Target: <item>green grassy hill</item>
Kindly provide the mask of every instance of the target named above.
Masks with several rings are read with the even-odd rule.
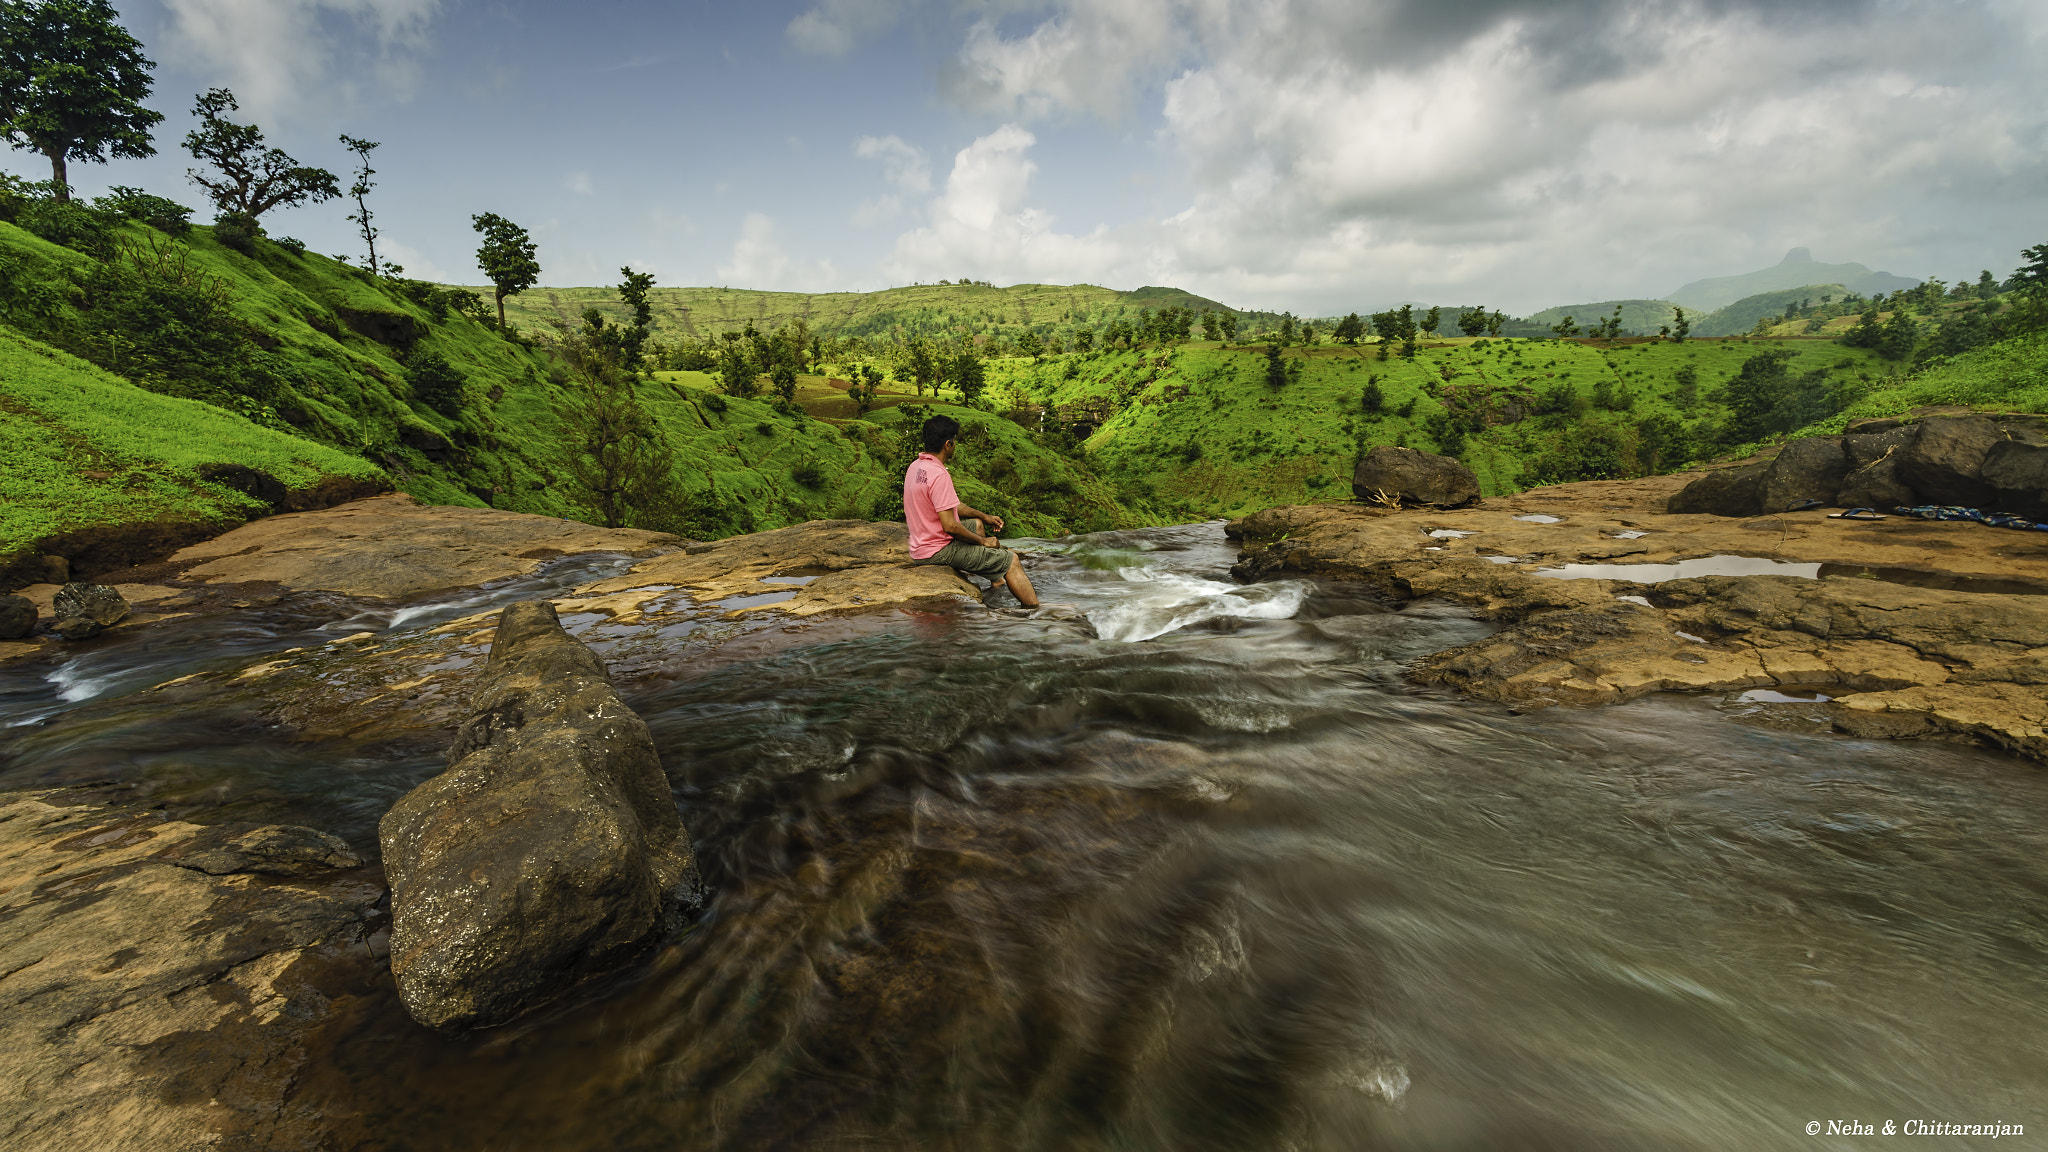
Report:
[[[815,294],[701,287],[655,287],[649,297],[657,339],[705,339],[752,324],[765,332],[801,319],[819,337],[899,340],[926,337],[1016,337],[1028,329],[1044,337],[1086,327],[1098,328],[1118,318],[1134,318],[1142,310],[1178,307],[1234,312],[1245,325],[1277,324],[1278,314],[1240,311],[1179,289],[1148,287],[1126,292],[1089,285],[1020,284],[1001,288],[966,282],[956,284],[920,285],[866,293],[850,292]],[[537,288],[506,300],[508,322],[530,330],[547,331],[556,323],[577,325],[585,308],[595,308],[617,323],[630,318],[614,287]],[[488,296],[488,287],[472,289]]]
[[[1582,329],[1602,322],[1612,315],[1617,306],[1621,306],[1623,331],[1632,335],[1656,334],[1662,327],[1675,322],[1675,308],[1669,301],[1657,300],[1629,299],[1553,307],[1533,314],[1523,322],[1539,330],[1534,335],[1547,335],[1551,326],[1561,323],[1568,315]]]
[[[0,567],[47,550],[78,557],[116,537],[167,547],[320,492],[367,490],[387,482],[424,500],[598,520],[561,456],[581,389],[549,341],[494,328],[476,302],[424,282],[387,279],[262,237],[234,248],[203,226],[174,239],[136,221],[104,223],[61,246],[0,222]],[[1348,499],[1352,461],[1375,444],[1403,444],[1462,457],[1491,494],[1541,482],[1665,471],[1825,417],[1945,402],[2039,407],[2044,389],[2039,336],[1976,350],[2009,302],[1928,295],[1908,300],[1917,341],[1896,361],[1830,339],[1856,319],[1802,317],[1772,330],[1785,339],[1654,340],[1455,339],[1427,342],[1410,360],[1377,343],[1283,348],[1279,386],[1269,385],[1267,348],[1200,342],[989,360],[981,402],[937,406],[965,423],[959,469],[963,497],[1008,516],[1015,532],[1043,536],[1239,513],[1277,504]],[[632,395],[670,456],[667,495],[626,522],[704,539],[823,518],[896,518],[918,405],[938,402],[886,390],[862,413],[841,380],[799,376],[794,405],[721,395],[702,372],[662,372],[634,383]],[[868,336],[870,346],[912,336],[1092,326],[1149,308],[1213,305],[1177,290],[958,284],[817,297],[708,289],[666,289],[670,323],[700,334],[808,314],[814,332]],[[612,289],[516,297],[565,317],[589,305],[620,316]],[[1758,388],[1786,399],[1760,422],[1753,411]],[[1782,292],[1752,298],[1756,308],[1782,307]]]
[[[233,466],[259,469],[291,492],[346,497],[389,487],[382,470],[358,456],[256,425],[244,417],[201,402],[152,393],[0,324],[0,570],[50,547],[74,554],[93,552],[109,564],[209,535],[272,509],[257,493],[245,491]],[[113,531],[121,540],[93,539],[100,531]]]
[[[209,228],[195,227],[177,241],[133,221],[116,226],[96,255],[49,243],[6,222],[0,230],[0,409],[7,416],[0,453],[0,567],[47,550],[78,556],[123,525],[158,524],[166,548],[271,510],[275,505],[202,475],[208,465],[237,465],[262,472],[272,488],[305,489],[329,475],[394,486],[423,500],[592,519],[555,458],[574,385],[544,344],[508,336],[453,307],[433,285],[374,278],[361,269],[259,238],[247,253],[222,245]],[[893,516],[910,453],[893,407],[912,398],[886,392],[867,419],[855,420],[851,402],[819,376],[801,377],[799,408],[716,395],[707,376],[667,372],[635,389],[673,454],[678,506],[640,525],[708,538],[829,517]],[[1048,448],[1016,424],[989,413],[947,408],[976,431],[962,490],[1021,513],[1018,530],[1050,535],[1159,520],[1096,478],[1083,460]],[[439,357],[460,379],[454,394],[430,403],[417,384],[421,356]],[[985,484],[1014,482],[1027,496],[996,501]],[[177,311],[215,307],[211,321]]]
[[[1085,448],[1103,478],[1172,517],[1230,516],[1270,505],[1348,500],[1350,471],[1357,454],[1381,443],[1452,452],[1474,469],[1487,495],[1517,490],[1531,471],[1553,463],[1577,431],[1598,430],[1597,445],[1618,455],[1584,462],[1583,476],[1624,474],[1647,419],[1662,415],[1684,431],[1692,450],[1709,456],[1727,409],[1714,398],[1753,356],[1782,351],[1791,377],[1818,375],[1819,388],[1868,386],[1895,371],[1871,353],[1826,341],[1494,340],[1458,338],[1422,346],[1413,360],[1378,359],[1376,345],[1295,347],[1282,353],[1292,379],[1278,389],[1267,386],[1265,348],[1193,343],[1175,348],[991,361],[990,379],[1022,401],[1071,417],[1101,419]],[[1366,413],[1360,403],[1369,383],[1383,396],[1380,414]],[[1666,470],[1686,461],[1667,457]]]

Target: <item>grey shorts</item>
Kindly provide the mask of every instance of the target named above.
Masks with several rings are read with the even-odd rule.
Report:
[[[943,565],[951,567],[960,572],[992,581],[1001,581],[1009,570],[1014,553],[1004,548],[994,548],[973,544],[954,538],[931,557],[911,562],[918,565]],[[969,521],[964,525],[979,531],[980,521]]]

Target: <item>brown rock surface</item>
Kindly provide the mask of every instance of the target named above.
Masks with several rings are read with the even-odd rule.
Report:
[[[1485,640],[1437,654],[1412,669],[1415,679],[1521,707],[1611,702],[1664,690],[1722,690],[1766,686],[1821,689],[1837,698],[1838,728],[1864,735],[1968,734],[2044,760],[2048,752],[2048,534],[1898,518],[1872,523],[1829,520],[1820,511],[1742,519],[1658,511],[1692,477],[1685,475],[1543,488],[1457,511],[1399,511],[1340,504],[1269,509],[1229,525],[1245,546],[1236,570],[1244,578],[1302,574],[1361,580],[1392,596],[1449,598],[1511,625]],[[1547,577],[1538,570],[1565,564],[1659,564],[1724,555],[1820,566],[1818,579],[1783,575],[1712,575],[1648,582]],[[1472,534],[1453,538],[1428,535],[1444,528]],[[1557,518],[1553,524],[1516,518],[1530,514]]]
[[[682,542],[670,535],[635,529],[606,529],[556,518],[490,509],[424,505],[401,493],[357,501],[329,509],[268,517],[177,552],[169,560],[189,580],[224,582],[269,582],[291,590],[326,590],[359,596],[387,598],[409,597],[531,573],[546,559],[566,554],[605,551],[643,554]]]
[[[0,1053],[0,1145],[41,1152],[216,1149],[309,1149],[322,1146],[326,1121],[291,1098],[313,1037],[343,1003],[380,985],[379,879],[337,843],[305,828],[202,828],[70,790],[0,793]],[[290,878],[264,875],[293,844]]]
[[[625,575],[578,589],[574,599],[557,602],[562,611],[602,611],[616,615],[636,611],[641,603],[672,588],[686,588],[698,602],[795,591],[790,601],[740,611],[773,608],[799,615],[955,596],[979,600],[979,589],[949,568],[909,563],[906,528],[901,522],[819,521],[697,545],[641,562]],[[809,585],[769,584],[765,577],[815,577]]]

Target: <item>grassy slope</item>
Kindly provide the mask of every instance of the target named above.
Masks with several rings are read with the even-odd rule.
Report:
[[[2048,412],[2048,331],[2041,331],[1992,344],[1929,366],[1913,377],[1894,379],[1856,401],[1844,412],[1799,432],[1807,435],[1839,432],[1849,419],[1870,416],[1897,416],[1924,405],[1966,405],[1983,409],[2012,412]]]
[[[262,469],[292,487],[307,487],[324,475],[375,476],[379,471],[361,458],[256,425],[240,416],[203,403],[150,393],[82,361],[0,326],[0,562],[16,557],[41,539],[74,530],[151,520],[194,521],[230,527],[263,507],[242,493],[199,479],[198,466],[211,463],[239,463]]]
[[[1636,395],[1631,419],[1662,412],[1695,429],[1723,413],[1705,399],[1686,413],[1673,400],[1678,370],[1692,366],[1703,398],[1735,374],[1748,357],[1774,347],[1791,351],[1793,374],[1831,367],[1845,376],[1878,378],[1887,372],[1873,354],[1821,340],[1597,343],[1524,340],[1479,341],[1460,339],[1424,346],[1413,361],[1377,360],[1373,345],[1287,349],[1286,358],[1303,362],[1301,379],[1275,392],[1264,384],[1264,350],[1195,342],[1172,352],[1152,351],[993,361],[990,381],[1020,388],[1038,402],[1065,405],[1126,395],[1131,399],[1087,443],[1106,478],[1139,492],[1149,489],[1158,506],[1187,515],[1231,515],[1270,505],[1349,499],[1350,467],[1359,448],[1394,443],[1431,450],[1437,447],[1421,427],[1441,407],[1429,390],[1442,384],[1547,387],[1562,379],[1588,397],[1599,379]],[[1469,441],[1463,456],[1490,495],[1512,490],[1524,463],[1511,427],[1503,425]],[[1389,414],[1374,422],[1360,419],[1358,400],[1366,381],[1377,375]],[[1390,414],[1411,399],[1416,406],[1410,419]],[[1080,370],[1072,380],[1064,379],[1069,360]]]
[[[14,547],[69,529],[167,515],[225,525],[256,511],[249,499],[192,477],[197,463],[242,463],[296,485],[309,468],[352,474],[388,473],[399,488],[423,500],[586,518],[550,461],[566,396],[546,352],[522,346],[455,312],[442,319],[348,264],[263,243],[254,257],[222,247],[203,226],[187,237],[193,266],[226,282],[236,313],[261,334],[266,366],[288,386],[279,410],[291,418],[267,429],[213,406],[157,395],[18,334],[9,335],[0,394],[9,398],[0,482],[6,484],[5,541]],[[703,536],[777,527],[821,517],[867,516],[900,500],[900,476],[908,460],[888,405],[858,422],[844,394],[816,376],[801,379],[802,400],[826,418],[781,414],[765,401],[726,398],[722,415],[704,402],[712,385],[701,373],[667,373],[638,391],[676,453],[678,480],[704,514],[684,526]],[[953,414],[988,430],[962,480],[965,493],[979,470],[1035,488],[1023,521],[1041,535],[1141,521],[1083,467],[1043,448],[1008,420],[960,409]],[[469,380],[465,402],[453,417],[413,401],[399,350],[357,333],[349,322],[374,330],[412,326],[422,347],[446,357]],[[0,248],[47,283],[89,266],[89,258],[0,223]],[[123,439],[152,425],[166,430],[162,442]],[[58,402],[66,389],[48,381],[54,372],[84,403]],[[982,488],[979,497],[1004,508],[1019,506]],[[125,239],[154,239],[141,225],[129,225]],[[85,478],[101,471],[121,477],[105,482]]]
[[[908,337],[966,333],[1015,335],[1029,327],[1042,332],[1065,332],[1169,306],[1223,309],[1223,305],[1176,289],[1144,288],[1128,293],[1090,285],[1021,284],[1003,288],[960,284],[911,286],[868,293],[845,292],[812,294],[720,288],[657,287],[649,294],[658,338],[707,338],[723,331],[738,331],[750,322],[764,332],[801,318],[820,336]],[[537,288],[506,300],[508,322],[542,332],[555,321],[576,324],[585,308],[594,307],[616,322],[630,318],[613,287]],[[1278,318],[1265,313],[1239,312],[1254,322]],[[473,289],[489,298],[490,288]]]

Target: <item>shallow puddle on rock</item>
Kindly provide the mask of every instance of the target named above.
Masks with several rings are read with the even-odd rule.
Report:
[[[1822,703],[1831,701],[1832,697],[1817,692],[1789,693],[1773,689],[1758,688],[1745,691],[1736,698],[1736,703],[1753,704]]]
[[[1822,567],[1819,563],[1803,564],[1771,560],[1766,558],[1718,555],[1668,563],[1619,564],[1570,564],[1536,570],[1537,575],[1562,579],[1602,579],[1649,583],[1706,576],[1780,575],[1811,579],[1819,577]]]
[[[737,610],[779,603],[793,598],[797,592],[791,591],[742,596],[717,601],[711,606],[724,610]]]
[[[780,585],[807,585],[819,577],[813,575],[806,575],[802,576],[773,576],[761,578],[760,583]]]
[[[1426,532],[1429,537],[1440,539],[1460,539],[1476,535],[1476,531],[1461,530],[1445,528],[1439,528]]]
[[[1552,524],[1562,522],[1563,517],[1533,513],[1517,515],[1512,518],[1518,521],[1543,524]]]

